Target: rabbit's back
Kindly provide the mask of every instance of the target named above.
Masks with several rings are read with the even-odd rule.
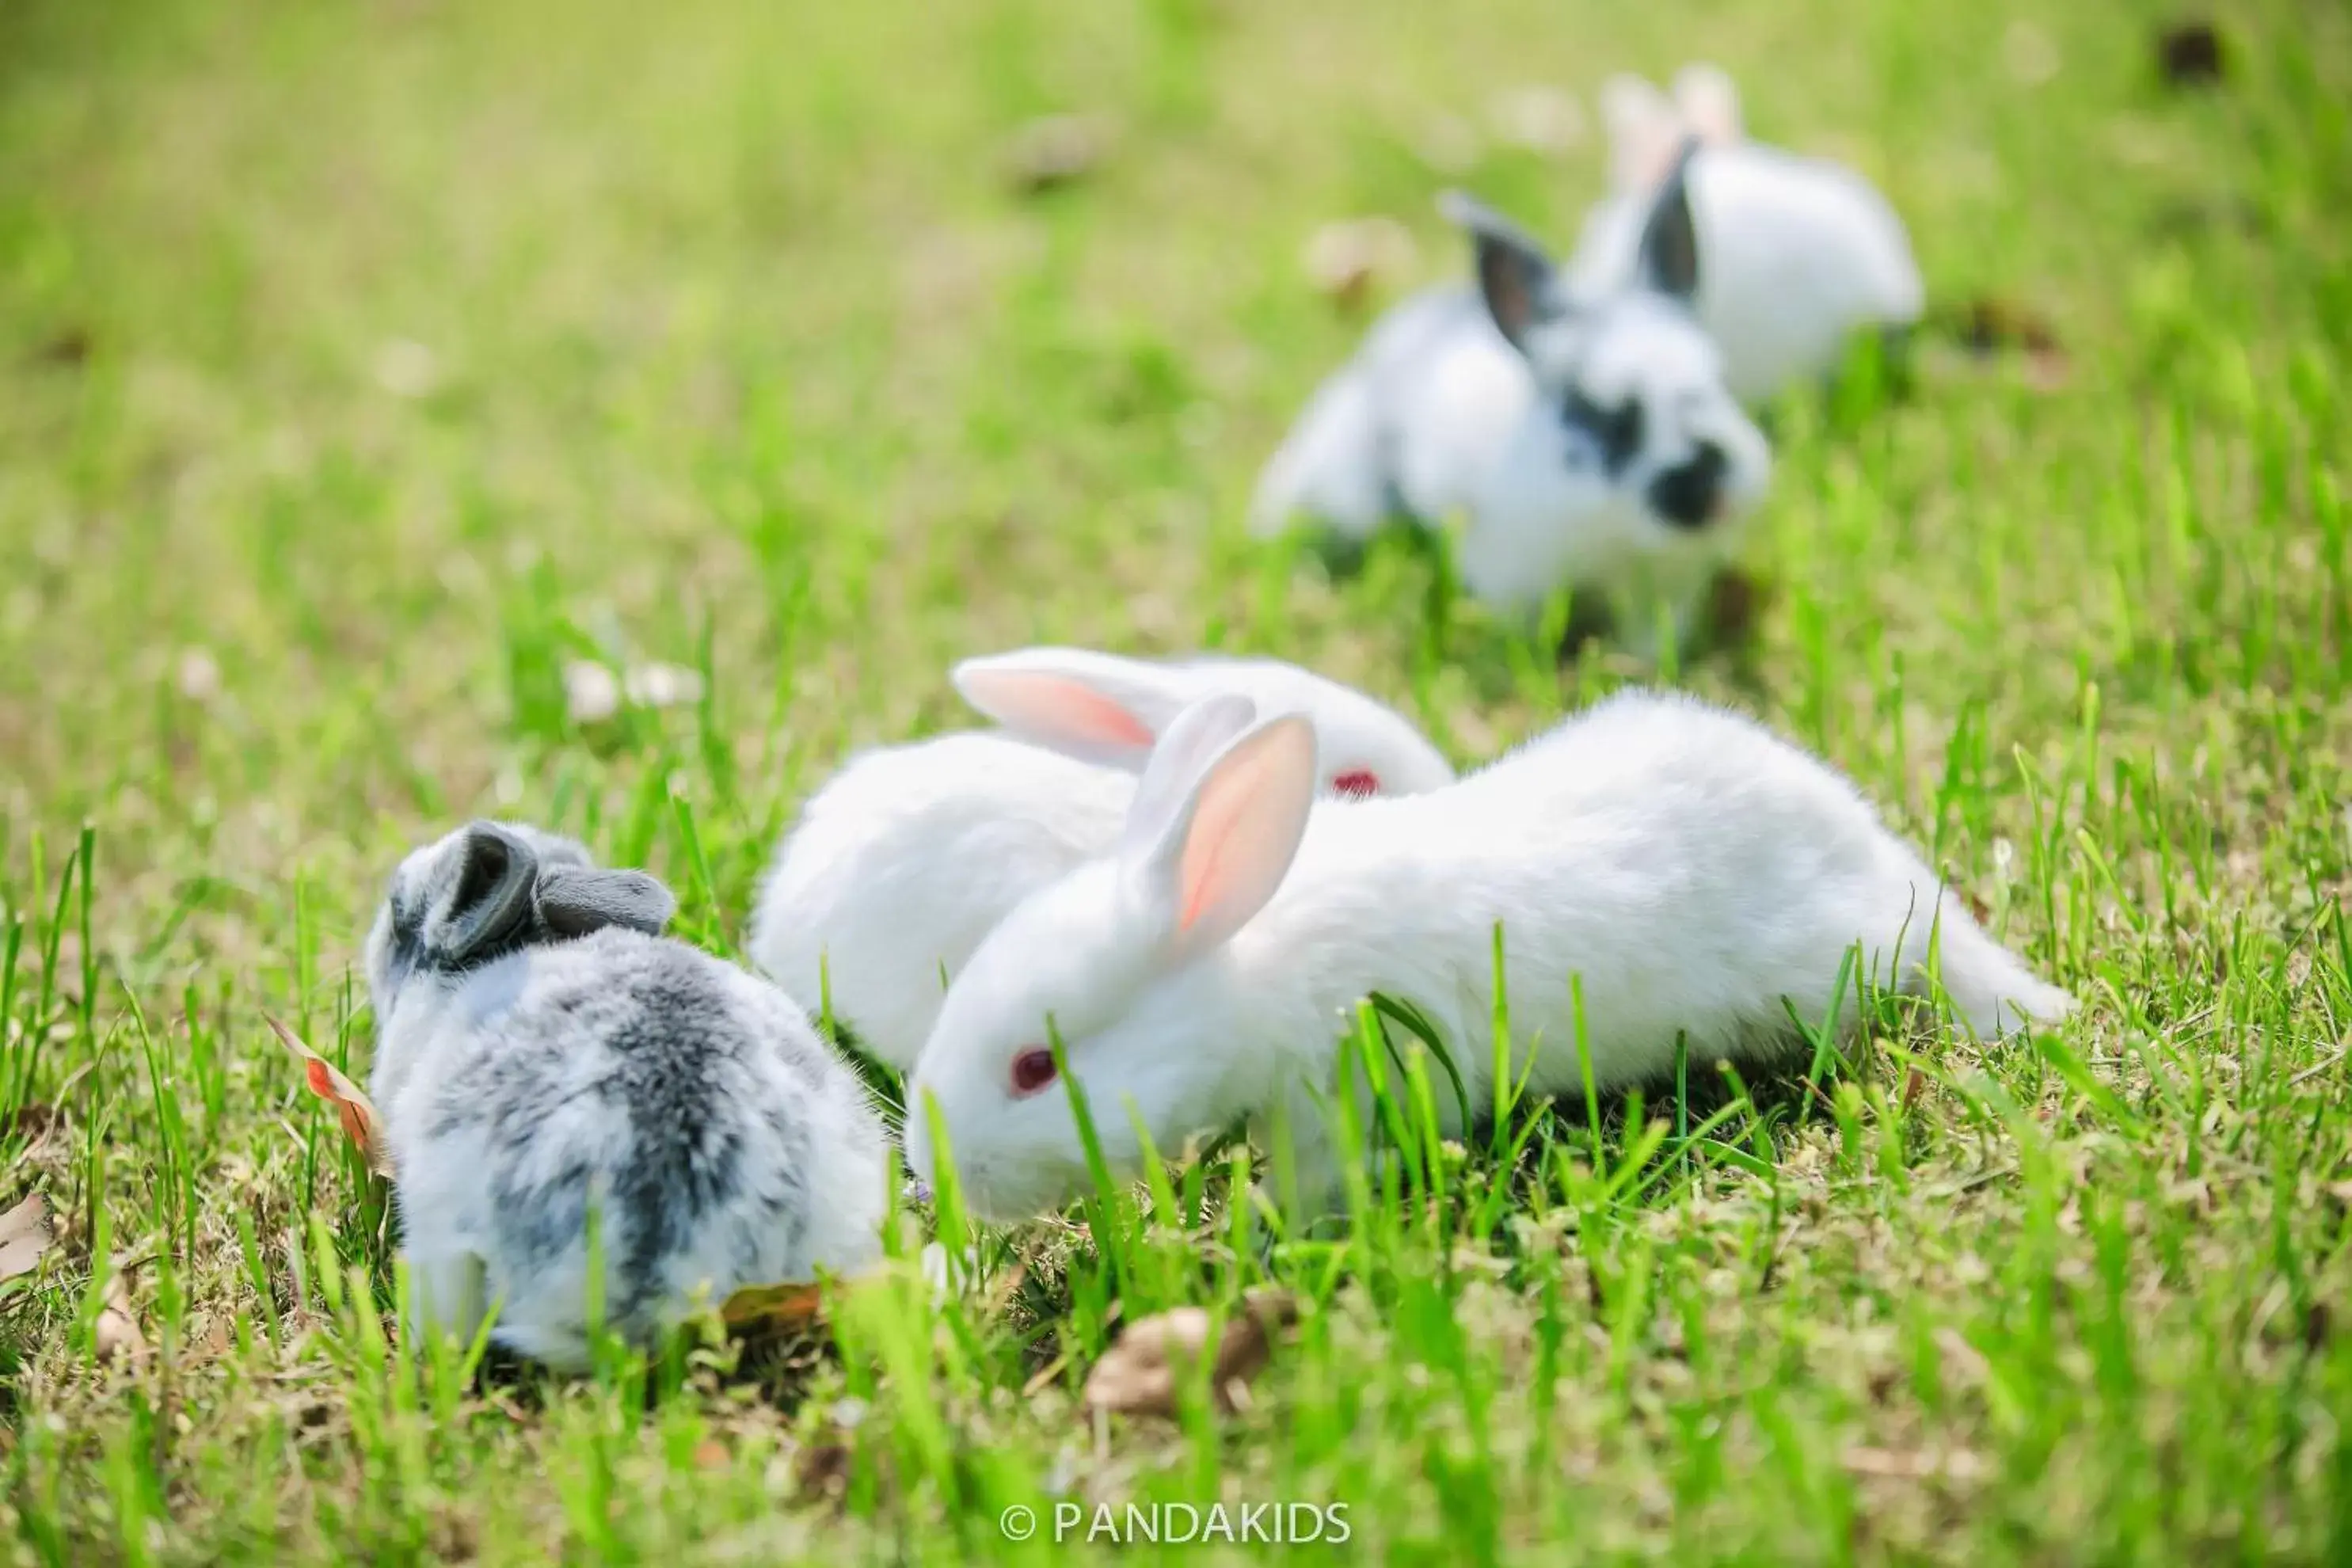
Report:
[[[465,1250],[484,1260],[489,1290],[505,1301],[498,1336],[523,1352],[563,1365],[583,1343],[590,1223],[593,1216],[608,1322],[638,1338],[674,1320],[701,1292],[718,1300],[742,1284],[809,1278],[814,1269],[856,1268],[874,1256],[884,1197],[881,1128],[854,1075],[826,1050],[782,993],[681,943],[610,930],[488,964],[467,978],[443,1018],[452,1044],[435,1071],[414,1079],[390,1114],[405,1224],[434,1254]]]
[[[896,1068],[910,1067],[929,1032],[941,996],[940,969],[959,970],[988,931],[1018,900],[1110,844],[1133,789],[1132,778],[1003,736],[971,732],[873,751],[856,758],[811,799],[782,843],[759,896],[747,947],[753,962],[811,1010],[829,997],[835,1016],[854,1033],[861,1048]]]
[[[1608,700],[1437,795],[1317,813],[1290,879],[1236,948],[1271,954],[1317,953],[1329,982],[1318,1007],[1376,990],[1412,996],[1456,1038],[1483,1041],[1492,1012],[1492,932],[1501,926],[1513,1019],[1557,1043],[1576,1026],[1569,978],[1583,976],[1584,1020],[1602,1082],[1633,1081],[1655,1068],[1657,1042],[1685,1032],[1697,1058],[1738,1054],[1787,1026],[1779,998],[1796,983],[1809,1006],[1824,1003],[1848,945],[1862,939],[1887,967],[1898,957],[1889,944],[1915,904],[1918,925],[1902,950],[1922,949],[1938,901],[1936,879],[1881,828],[1869,806],[1837,775],[1747,721],[1703,705],[1644,693]]]
[[[1456,284],[1427,289],[1392,306],[1374,325],[1355,354],[1320,386],[1260,477],[1252,503],[1252,527],[1261,533],[1274,532],[1295,516],[1310,517],[1349,537],[1367,537],[1391,517],[1407,516],[1431,522],[1470,502],[1478,477],[1492,466],[1533,393],[1527,365],[1494,329],[1473,292]]]

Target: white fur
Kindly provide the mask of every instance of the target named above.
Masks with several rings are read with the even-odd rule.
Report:
[[[1152,738],[1192,700],[1222,690],[1244,694],[1268,711],[1305,713],[1324,746],[1324,787],[1369,773],[1381,794],[1417,794],[1452,782],[1451,766],[1402,717],[1364,694],[1276,660],[1210,658],[1163,664],[1071,649],[1037,648],[959,666],[957,682],[976,703],[1012,727],[1009,733],[965,732],[867,752],[853,759],[809,800],[779,849],[758,898],[747,948],[752,962],[814,1008],[823,995],[865,1051],[898,1069],[911,1068],[936,1016],[946,985],[1003,916],[1027,896],[1109,847],[1128,809]],[[1142,740],[1123,743],[1121,726]]]
[[[1766,492],[1771,468],[1767,442],[1726,388],[1717,350],[1681,301],[1630,281],[1570,298],[1563,282],[1547,314],[1509,334],[1476,289],[1440,288],[1406,300],[1378,322],[1357,354],[1320,387],[1262,475],[1250,510],[1253,531],[1271,536],[1302,515],[1342,536],[1361,541],[1395,515],[1434,528],[1459,521],[1457,559],[1464,585],[1478,599],[1526,616],[1562,588],[1597,594],[1633,619],[1632,640],[1645,647],[1663,602],[1679,637],[1712,574],[1735,550],[1745,519]],[[1698,452],[1705,441],[1727,458],[1717,513],[1696,526],[1662,518],[1652,487]],[[1638,405],[1643,421],[1637,456],[1612,471],[1590,433],[1562,417],[1570,397],[1604,408]],[[1546,266],[1529,247],[1527,265]]]
[[[1932,927],[1941,984],[1960,1026],[1979,1035],[2064,1013],[2073,1004],[1995,942],[1843,777],[1744,719],[1675,696],[1624,694],[1447,789],[1418,798],[1307,806],[1312,741],[1293,720],[1264,721],[1129,826],[1118,853],[1088,862],[1007,916],[952,986],[910,1084],[910,1106],[937,1100],[963,1195],[981,1213],[1007,1221],[1066,1203],[1088,1181],[1064,1084],[1015,1096],[1009,1063],[1057,1029],[1114,1172],[1131,1176],[1140,1162],[1138,1116],[1161,1152],[1286,1105],[1306,1194],[1328,1194],[1334,1171],[1307,1092],[1330,1085],[1337,1040],[1374,989],[1412,1000],[1437,1024],[1477,1106],[1491,1105],[1492,930],[1502,924],[1516,1065],[1539,1094],[1580,1089],[1570,979],[1580,975],[1593,1079],[1609,1090],[1670,1072],[1680,1030],[1696,1064],[1786,1050],[1789,1005],[1811,1022],[1828,1007],[1849,948],[1859,942],[1866,976],[1911,993],[1925,991]],[[1183,923],[1188,909],[1241,917],[1227,938]],[[935,1182],[935,1150],[920,1136],[908,1141],[911,1169]],[[1451,1094],[1439,1094],[1439,1114],[1457,1131]]]
[[[1827,159],[1803,156],[1746,138],[1730,79],[1712,68],[1694,65],[1678,77],[1673,100],[1636,78],[1615,78],[1601,91],[1602,115],[1612,148],[1612,192],[1589,213],[1568,271],[1577,290],[1604,292],[1624,288],[1636,274],[1641,236],[1653,195],[1684,135],[1696,135],[1704,144],[1689,170],[1692,205],[1705,259],[1696,301],[1697,318],[1720,347],[1727,383],[1742,401],[1759,405],[1794,386],[1821,381],[1836,369],[1851,335],[1861,329],[1910,326],[1921,316],[1925,294],[1906,227],[1885,198],[1856,172]]]
[[[378,1036],[371,1087],[393,1161],[402,1246],[415,1289],[414,1326],[469,1340],[494,1305],[499,1344],[561,1369],[583,1369],[591,1356],[588,1214],[600,1214],[605,1322],[641,1343],[740,1289],[852,1271],[877,1259],[887,1198],[887,1142],[862,1080],[814,1036],[799,1005],[771,984],[687,944],[650,933],[672,907],[665,890],[646,921],[565,934],[538,922],[472,952],[452,933],[465,921],[457,858],[487,833],[550,866],[598,876],[577,845],[518,826],[478,824],[404,860],[369,937],[366,958]]]

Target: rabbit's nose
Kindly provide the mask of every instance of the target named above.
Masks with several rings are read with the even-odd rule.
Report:
[[[1649,487],[1649,507],[1663,521],[1675,527],[1696,530],[1717,515],[1728,461],[1722,448],[1713,442],[1701,441],[1691,459],[1659,475]]]

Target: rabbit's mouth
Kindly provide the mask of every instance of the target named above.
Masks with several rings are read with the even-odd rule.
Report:
[[[1696,531],[1724,517],[1731,508],[1727,481],[1730,466],[1723,448],[1712,442],[1701,441],[1692,458],[1658,475],[1649,485],[1646,499],[1650,510],[1663,521],[1673,527]]]

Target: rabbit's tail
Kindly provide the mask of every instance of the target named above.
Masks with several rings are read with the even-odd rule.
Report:
[[[1350,538],[1368,538],[1388,516],[1390,494],[1370,378],[1350,364],[1319,389],[1262,473],[1249,509],[1250,531],[1262,538],[1277,534],[1302,514]]]
[[[1983,930],[1948,892],[1941,900],[1936,935],[1936,974],[1941,995],[1948,1001],[1956,1021],[1979,1038],[1990,1040],[2032,1024],[2053,1024],[2075,1008],[2075,999],[2064,991],[2036,977],[2025,964]],[[1920,975],[1918,988],[1927,990],[1926,976]]]

